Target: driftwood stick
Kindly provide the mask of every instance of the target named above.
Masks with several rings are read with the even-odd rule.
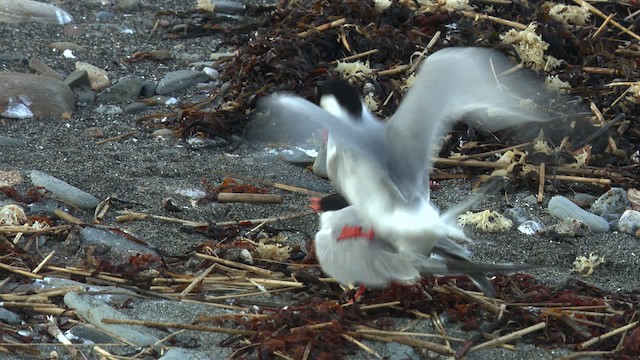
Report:
[[[360,53],[345,57],[341,59],[332,61],[330,64],[335,65],[339,62],[344,62],[354,60],[368,56],[376,53],[380,50],[378,49],[374,49],[366,51]]]
[[[578,349],[584,349],[600,341],[604,340],[608,338],[616,335],[632,328],[638,325],[640,321],[636,321],[616,329],[597,337],[595,337],[578,345]]]
[[[130,320],[103,318],[101,322],[109,324],[135,325],[159,328],[171,328],[193,330],[200,331],[224,333],[228,334],[249,336],[257,333],[254,331],[238,329],[231,329],[216,327],[201,326],[197,325],[183,324],[163,322],[148,321]]]
[[[264,194],[242,193],[219,193],[217,197],[219,202],[233,202],[256,203],[282,203],[283,199],[282,196],[273,194]]]
[[[497,346],[507,342],[521,338],[523,336],[536,331],[542,329],[546,327],[546,322],[541,322],[536,324],[520,330],[492,340],[483,343],[475,346],[469,349],[469,352],[473,352],[487,348]]]
[[[308,30],[298,33],[298,36],[302,37],[306,37],[314,32],[321,32],[343,25],[346,21],[345,17],[337,20],[317,26],[309,30]]]
[[[539,182],[537,200],[538,204],[541,204],[543,200],[544,193],[544,189],[545,175],[546,166],[544,162],[543,161],[540,165],[539,170]]]
[[[527,28],[527,25],[520,23],[500,18],[493,16],[478,13],[470,11],[461,11],[462,14],[467,17],[472,18],[476,21],[483,20],[487,20],[496,23],[512,27],[517,29],[524,30]]]
[[[587,2],[583,0],[571,0],[579,5],[587,7],[591,12],[602,18],[606,20],[608,16]],[[614,26],[619,29],[623,32],[637,40],[640,40],[640,36],[636,34],[616,21],[614,20],[610,20],[610,23]]]

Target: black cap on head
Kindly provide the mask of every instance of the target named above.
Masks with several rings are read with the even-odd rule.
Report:
[[[321,211],[334,211],[342,209],[350,205],[347,200],[344,196],[338,193],[334,193],[323,197],[320,199],[319,203]]]
[[[346,81],[337,79],[333,79],[325,82],[319,87],[318,101],[324,96],[330,95],[334,96],[338,103],[342,107],[355,119],[360,119],[362,115],[362,106],[360,98],[360,95],[355,88]]]

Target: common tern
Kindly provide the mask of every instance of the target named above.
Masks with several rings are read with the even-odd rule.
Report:
[[[484,273],[516,271],[528,269],[535,267],[530,265],[479,263],[474,262],[469,259],[470,252],[447,238],[438,240],[429,254],[411,253],[399,249],[395,240],[380,237],[378,233],[373,232],[371,226],[361,220],[354,206],[348,206],[339,210],[325,211],[320,214],[320,228],[315,237],[315,254],[324,272],[343,284],[356,284],[361,286],[358,295],[364,291],[364,286],[371,288],[386,288],[390,283],[413,284],[425,275],[466,275],[488,296],[495,296],[494,288]]]
[[[439,240],[452,238],[468,240],[457,220],[459,213],[475,201],[471,199],[442,213],[429,201],[428,174],[431,169],[433,152],[454,122],[462,119],[473,125],[488,131],[494,131],[528,122],[549,120],[537,110],[521,106],[521,94],[530,90],[529,85],[507,76],[496,76],[502,71],[509,68],[508,58],[496,51],[485,48],[447,48],[431,54],[420,66],[412,86],[403,99],[395,114],[384,123],[368,110],[356,91],[344,81],[329,81],[320,91],[320,106],[294,95],[281,93],[266,97],[261,102],[258,120],[271,125],[272,131],[283,132],[298,138],[307,138],[318,128],[328,128],[327,166],[329,178],[353,207],[348,212],[355,212],[363,222],[373,227],[376,238],[392,240],[397,251],[404,256],[408,254],[429,254]],[[413,276],[417,272],[406,270],[405,276]],[[344,246],[358,247],[359,241]]]

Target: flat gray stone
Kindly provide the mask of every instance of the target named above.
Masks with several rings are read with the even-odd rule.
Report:
[[[94,196],[83,191],[78,188],[67,183],[53,176],[37,170],[32,170],[29,176],[33,185],[42,187],[46,189],[51,193],[51,197],[68,204],[83,209],[94,209],[99,203],[99,199]]]
[[[202,71],[192,70],[177,70],[179,71],[168,72],[165,76],[159,83],[156,89],[156,93],[162,95],[166,95],[178,90],[193,86],[201,82],[205,82],[210,79],[208,75]]]
[[[126,76],[121,78],[113,85],[104,90],[100,94],[100,100],[104,103],[121,103],[135,100],[140,98],[143,83],[142,79],[134,76]]]
[[[9,72],[0,73],[0,117],[16,118],[47,117],[56,117],[60,116],[64,113],[72,113],[75,109],[75,98],[73,93],[67,84],[60,80],[41,75]]]
[[[579,220],[587,224],[592,231],[597,232],[605,232],[609,231],[609,223],[603,218],[587,211],[574,204],[572,201],[565,197],[559,195],[554,197],[549,201],[548,210],[551,215],[559,219],[572,218]]]
[[[123,314],[100,299],[100,295],[81,295],[75,292],[69,292],[64,297],[64,302],[67,307],[74,309],[79,316],[91,324],[112,334],[116,334],[139,346],[150,346],[161,339],[150,335],[148,330],[142,326],[111,324],[102,323],[103,318],[131,320]]]

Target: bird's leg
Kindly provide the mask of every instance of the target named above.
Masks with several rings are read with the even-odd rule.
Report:
[[[369,229],[368,231],[364,232],[361,226],[351,226],[345,225],[342,229],[340,234],[337,239],[337,241],[346,240],[352,238],[364,238],[372,241],[374,237],[374,233],[373,229]]]
[[[357,301],[360,296],[363,295],[366,289],[366,287],[364,284],[360,284],[357,291],[354,295],[353,301]]]
[[[310,203],[310,206],[313,211],[318,212],[322,211],[322,208],[320,203],[321,199],[322,198],[317,197],[313,197],[309,199]]]
[[[360,284],[358,288],[352,299],[345,303],[345,305],[352,305],[363,295],[366,290],[366,286],[364,284]],[[351,290],[349,290],[340,296],[341,300],[346,298]]]

